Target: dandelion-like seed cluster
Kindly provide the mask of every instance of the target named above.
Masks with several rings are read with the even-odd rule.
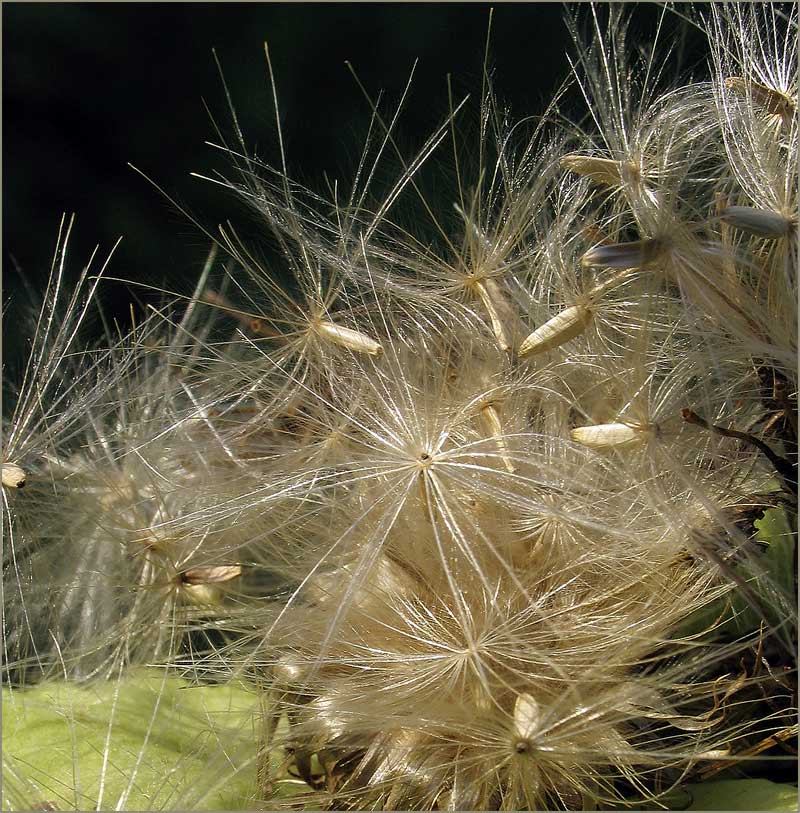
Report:
[[[195,291],[97,348],[76,347],[99,278],[88,269],[70,297],[60,287],[69,229],[64,223],[28,366],[3,430],[4,657],[7,681],[20,687],[54,675],[108,681],[132,666],[156,664],[201,681],[245,678],[260,690],[264,709],[252,750],[258,778],[253,804],[358,809],[595,809],[626,804],[660,804],[677,785],[760,752],[759,743],[793,726],[794,587],[770,571],[776,548],[793,540],[756,540],[759,517],[772,510],[796,528],[797,160],[796,9],[731,4],[703,9],[711,43],[711,79],[664,90],[659,50],[633,57],[620,7],[587,8],[568,24],[576,42],[573,75],[590,113],[583,126],[569,124],[556,102],[538,119],[513,122],[486,82],[480,96],[478,165],[468,167],[458,119],[470,105],[457,103],[415,157],[405,158],[394,139],[398,119],[374,105],[371,131],[352,185],[313,193],[240,146],[226,147],[240,173],[229,183],[269,236],[272,254],[223,226]],[[436,207],[424,193],[426,173],[450,161],[456,187],[448,206]],[[395,184],[375,203],[377,169],[394,160],[401,165]]]

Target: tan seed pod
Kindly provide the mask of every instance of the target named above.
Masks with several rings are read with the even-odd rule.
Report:
[[[796,102],[790,97],[782,92],[759,83],[737,76],[726,78],[724,83],[726,88],[742,96],[750,98],[766,112],[771,115],[775,115],[791,119],[796,109]]]
[[[573,441],[589,448],[598,450],[611,449],[619,449],[629,447],[639,443],[644,439],[645,433],[642,429],[622,423],[610,423],[595,425],[584,426],[572,430],[570,434]]]
[[[530,740],[534,735],[541,718],[539,704],[529,693],[521,693],[516,699],[514,711],[514,748],[517,753],[524,753],[530,749]]]
[[[509,456],[508,449],[498,409],[494,404],[486,404],[481,409],[481,414],[489,433],[495,440],[501,454],[501,458],[506,469],[510,473],[514,473],[516,469]]]
[[[181,579],[184,584],[196,585],[222,583],[233,580],[241,575],[242,569],[241,565],[204,566],[188,569],[181,574]]]
[[[223,603],[224,592],[217,584],[182,584],[182,591],[185,597],[195,605],[209,607],[218,606]]]
[[[403,597],[414,594],[419,588],[415,578],[409,571],[386,556],[380,556],[371,571],[369,579],[354,596],[354,606],[361,610],[369,609],[372,605],[384,603],[387,597]],[[308,601],[323,604],[337,599],[342,582],[353,578],[352,568],[346,565],[329,573],[320,574],[308,582],[304,595]]]
[[[514,327],[516,320],[516,315],[512,307],[496,282],[491,279],[485,279],[480,282],[475,283],[475,288],[489,316],[495,336],[501,349],[507,351],[513,347]]]
[[[791,221],[779,213],[769,210],[745,206],[728,206],[720,213],[720,218],[724,223],[746,232],[766,238],[781,238],[788,234],[792,225]]]
[[[656,258],[663,251],[663,244],[658,239],[647,239],[633,242],[597,246],[585,253],[581,259],[581,264],[585,267],[635,268],[643,267]]]
[[[199,606],[219,606],[223,601],[225,594],[225,589],[221,585],[236,578],[241,575],[242,569],[240,565],[223,565],[221,566],[204,566],[188,569],[180,574],[180,585],[184,596],[193,603]]]
[[[377,356],[383,352],[382,345],[362,332],[330,322],[322,321],[314,325],[318,334],[335,344],[346,348],[354,352]]]
[[[557,314],[534,331],[523,341],[518,350],[518,357],[541,353],[553,349],[582,334],[591,321],[593,313],[583,305],[575,305],[567,308]]]
[[[617,186],[628,180],[638,178],[639,174],[638,167],[631,161],[615,161],[611,159],[601,158],[576,154],[569,154],[561,158],[560,163],[566,169],[583,177],[587,177],[600,185]]]
[[[9,488],[20,489],[25,486],[27,476],[25,470],[17,464],[11,463],[2,463],[2,486]]]
[[[307,670],[289,655],[283,655],[277,661],[272,668],[273,677],[277,686],[281,688],[286,688],[295,687],[302,682]]]

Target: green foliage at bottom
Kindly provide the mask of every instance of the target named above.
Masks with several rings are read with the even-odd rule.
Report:
[[[257,697],[238,686],[190,686],[186,680],[165,677],[153,670],[134,672],[119,680],[80,686],[63,682],[50,682],[28,689],[2,689],[3,774],[3,809],[124,809],[145,810],[168,809],[246,809],[255,792],[256,719]]]
[[[63,682],[50,682],[28,689],[2,690],[3,775],[3,810],[28,809],[231,810],[252,808],[255,802],[258,698],[238,685],[192,686],[185,680],[163,676],[153,670],[140,670],[116,681],[81,686]],[[679,810],[797,810],[797,788],[760,779],[735,779],[684,786]],[[281,789],[302,793],[303,786]]]
[[[798,789],[792,785],[776,783],[763,779],[733,779],[731,780],[710,781],[685,787],[693,802],[685,809],[699,811],[798,811]]]

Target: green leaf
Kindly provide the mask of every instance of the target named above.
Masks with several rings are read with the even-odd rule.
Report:
[[[60,809],[191,809],[198,810],[251,808],[255,794],[256,722],[257,696],[240,685],[192,686],[185,680],[163,676],[153,670],[138,670],[119,680],[80,686],[64,682],[48,682],[29,689],[2,689],[3,775],[3,809],[16,809],[47,805]]]
[[[767,618],[763,618],[735,591],[727,598],[720,599],[691,615],[679,630],[679,634],[692,634],[701,632],[719,620],[716,632],[729,632],[737,637],[758,632],[763,620],[770,624],[779,624],[786,619],[786,608],[795,606],[794,587],[796,516],[778,507],[767,509],[754,524],[757,531],[756,538],[767,547],[757,559],[759,571],[757,576],[745,561],[735,567],[739,575],[746,579],[763,606]]]
[[[682,789],[689,793],[692,800],[690,806],[681,809],[691,810],[720,811],[794,811],[798,810],[798,791],[795,785],[775,783],[764,779],[735,779],[731,780],[710,781],[691,785],[685,785]]]
[[[765,511],[763,517],[753,522],[758,532],[757,538],[768,545],[764,558],[764,566],[773,583],[781,588],[790,597],[794,588],[795,553],[794,548],[795,534],[790,524],[789,516],[784,509],[775,508]]]

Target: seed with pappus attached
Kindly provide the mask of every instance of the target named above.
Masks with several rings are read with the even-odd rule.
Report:
[[[564,168],[581,176],[586,177],[601,185],[610,186],[617,186],[628,181],[639,177],[639,168],[632,161],[616,161],[611,159],[571,154],[563,157],[560,162]]]
[[[362,332],[327,321],[319,321],[314,324],[314,329],[324,338],[338,345],[354,352],[377,356],[383,352],[382,345]]]
[[[553,349],[582,334],[591,321],[592,313],[590,309],[583,305],[575,305],[565,309],[539,327],[524,340],[520,346],[518,352],[519,357],[540,353]]]
[[[738,229],[766,238],[778,239],[787,235],[792,227],[792,221],[777,212],[746,206],[727,206],[720,214],[720,219],[725,223]]]
[[[2,486],[9,488],[20,489],[25,486],[27,475],[23,468],[13,463],[2,463]]]
[[[574,428],[570,433],[572,440],[586,447],[598,450],[627,448],[641,443],[647,436],[647,430],[645,429],[622,423],[610,423]]]
[[[662,252],[664,248],[662,241],[655,239],[647,239],[626,243],[622,243],[598,246],[585,253],[581,259],[581,264],[585,267],[633,268],[641,268],[656,259]]]
[[[796,102],[785,94],[777,90],[754,81],[737,76],[725,78],[725,87],[730,90],[746,98],[750,98],[766,112],[771,115],[775,115],[789,119],[796,113]]]

